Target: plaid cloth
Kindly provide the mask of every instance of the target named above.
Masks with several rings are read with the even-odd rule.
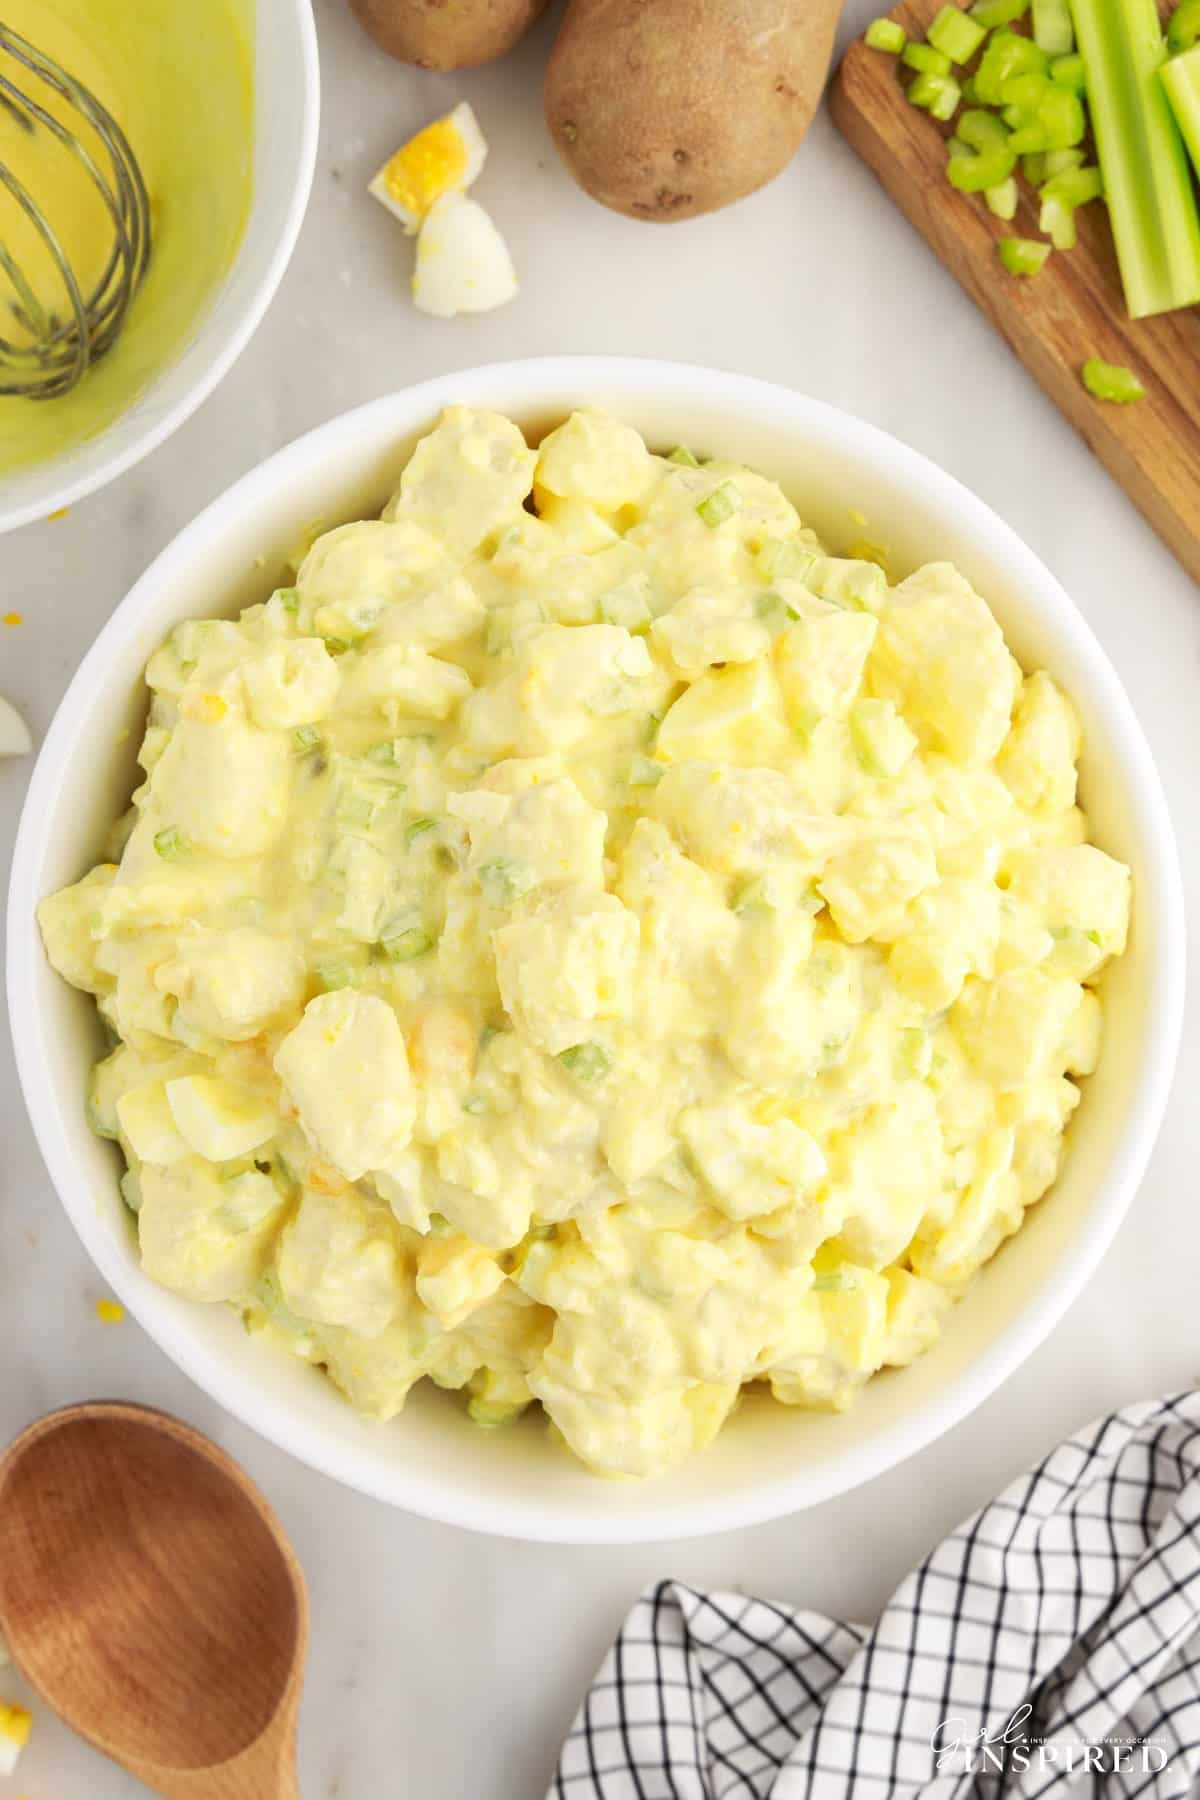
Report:
[[[669,1580],[643,1594],[602,1665],[564,1746],[549,1800],[873,1800],[918,1794],[931,1800],[986,1800],[1019,1795],[1148,1795],[1160,1800],[1200,1793],[1200,1391],[1116,1412],[1067,1441],[944,1540],[900,1585],[873,1630],[733,1593],[704,1594]]]

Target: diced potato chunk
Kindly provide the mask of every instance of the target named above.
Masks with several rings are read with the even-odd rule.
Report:
[[[350,1180],[358,1180],[371,1169],[385,1168],[408,1142],[416,1112],[405,1042],[393,1009],[379,997],[346,989],[318,996],[308,1004],[300,1024],[284,1038],[275,1055],[274,1066],[297,1107],[303,1127],[311,1142]]]

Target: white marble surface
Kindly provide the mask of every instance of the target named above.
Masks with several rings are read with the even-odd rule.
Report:
[[[788,173],[740,208],[683,226],[650,228],[601,211],[574,189],[545,137],[539,77],[552,20],[506,64],[459,79],[408,72],[373,51],[337,0],[318,0],[326,110],[315,193],[295,260],[257,340],[202,411],[145,465],[57,521],[0,540],[0,611],[21,610],[25,624],[0,631],[0,682],[40,737],[83,650],[130,582],[184,522],[231,480],[310,424],[417,377],[493,359],[553,351],[638,352],[738,368],[802,388],[875,420],[951,468],[1015,526],[1076,595],[1124,678],[1156,752],[1174,811],[1191,896],[1200,893],[1200,802],[1196,782],[1200,615],[1197,592],[822,117]],[[227,1446],[262,1484],[292,1533],[312,1584],[313,1650],[300,1739],[305,1800],[535,1800],[582,1688],[628,1603],[646,1580],[668,1573],[696,1583],[739,1585],[866,1618],[932,1540],[1091,1414],[1200,1376],[1195,1327],[1200,1038],[1193,1008],[1173,1104],[1145,1189],[1096,1279],[1030,1364],[956,1432],[886,1478],[817,1511],[752,1531],[649,1549],[561,1549],[486,1540],[387,1511],[304,1470],[225,1419],[132,1325],[100,1327],[91,1308],[98,1285],[50,1190],[24,1116],[0,1023],[0,1441],[52,1404],[120,1394],[171,1408]],[[407,131],[462,94],[474,101],[493,149],[479,192],[509,236],[524,282],[519,302],[484,320],[437,324],[412,313],[405,296],[407,246],[361,189],[375,166]],[[0,1800],[131,1800],[137,1789],[42,1713],[17,1782],[0,1782]],[[29,764],[0,763],[0,872],[8,859]],[[872,0],[851,0],[845,31],[872,16]]]

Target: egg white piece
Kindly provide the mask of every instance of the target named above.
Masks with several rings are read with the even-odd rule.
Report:
[[[27,727],[11,703],[0,697],[0,756],[15,756],[28,754],[32,747],[32,739]]]
[[[440,198],[429,211],[418,239],[416,264],[412,280],[413,300],[418,309],[435,317],[450,318],[465,313],[481,313],[495,309],[514,298],[520,289],[509,249],[489,214],[476,202],[454,192]]]
[[[464,192],[476,180],[485,163],[488,147],[471,105],[464,102],[426,127],[395,152],[368,184],[368,191],[402,222],[410,236],[418,232],[431,207],[446,194]]]

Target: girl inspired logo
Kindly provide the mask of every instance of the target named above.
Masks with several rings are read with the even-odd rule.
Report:
[[[965,1720],[954,1715],[938,1723],[930,1737],[935,1770],[974,1774],[989,1772],[1057,1771],[1066,1774],[1160,1773],[1168,1767],[1169,1755],[1162,1746],[1149,1739],[1111,1738],[1094,1743],[1081,1741],[1052,1741],[1028,1736],[1025,1727],[1033,1711],[1028,1702],[1016,1710],[1001,1730],[991,1732],[984,1726],[973,1732]]]

